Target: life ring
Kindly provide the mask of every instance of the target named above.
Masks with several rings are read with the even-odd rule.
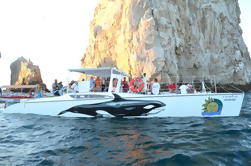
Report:
[[[142,91],[144,87],[144,83],[142,79],[138,77],[138,78],[131,79],[129,83],[129,87],[130,91],[137,93],[138,93]],[[137,84],[137,85],[134,84],[138,83]]]

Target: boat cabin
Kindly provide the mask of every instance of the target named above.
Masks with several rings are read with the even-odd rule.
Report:
[[[99,77],[107,80],[108,79],[109,79],[108,92],[110,92],[119,93],[122,79],[124,78],[122,77],[130,77],[130,75],[129,75],[123,71],[119,70],[115,67],[105,67],[101,68],[87,68],[73,69],[69,69],[70,72],[78,72],[83,74],[88,75]],[[88,83],[86,89],[91,88],[87,87],[90,85]]]

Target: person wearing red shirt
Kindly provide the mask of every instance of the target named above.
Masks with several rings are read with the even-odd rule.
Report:
[[[169,84],[168,87],[169,92],[173,93],[174,92],[175,92],[177,88],[176,84]]]
[[[123,92],[128,92],[129,88],[128,82],[126,81],[126,77],[124,77],[124,80],[122,82],[122,88]]]

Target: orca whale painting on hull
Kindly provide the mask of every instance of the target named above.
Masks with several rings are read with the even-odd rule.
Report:
[[[109,114],[116,117],[133,116],[146,116],[154,109],[166,106],[165,104],[159,101],[153,100],[127,100],[122,98],[118,95],[117,94],[113,94],[115,98],[111,101],[104,102],[100,103],[90,104],[85,104],[72,107],[71,108],[61,112],[57,115],[61,115],[68,112],[84,114],[92,116],[96,116],[100,115],[99,112],[104,112],[104,111]]]

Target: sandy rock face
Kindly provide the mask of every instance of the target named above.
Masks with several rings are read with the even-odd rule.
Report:
[[[40,70],[38,66],[34,65],[33,64],[32,62],[27,60],[23,57],[20,57],[10,65],[11,73],[11,85],[33,85],[38,84],[42,85],[43,83],[41,76]]]
[[[218,82],[224,83],[245,84],[250,82],[251,62],[250,57],[242,37],[242,31],[239,25],[240,21],[240,10],[237,0],[167,0],[101,0],[95,11],[94,18],[90,26],[89,44],[82,60],[82,66],[87,67],[95,67],[114,66],[127,72],[133,76],[139,76],[145,71],[149,77],[158,77],[162,82],[179,81],[189,78],[212,78],[213,75]]]

